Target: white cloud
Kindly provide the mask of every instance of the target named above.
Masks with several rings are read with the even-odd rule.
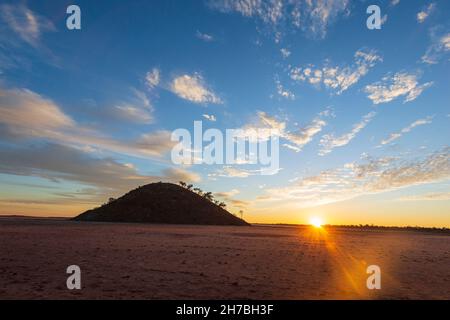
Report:
[[[382,58],[373,51],[368,51],[358,50],[354,56],[354,64],[351,66],[346,66],[342,67],[338,66],[330,66],[326,65],[321,67],[316,67],[313,65],[302,67],[294,67],[290,69],[290,77],[294,80],[302,82],[308,82],[313,85],[319,86],[322,83],[326,88],[334,90],[339,94],[345,91],[360,80],[360,78],[364,76],[368,73],[369,69],[375,66],[377,62],[382,61]]]
[[[291,27],[304,31],[306,34],[321,38],[325,37],[328,28],[340,15],[347,16],[350,9],[350,0],[316,0],[314,1],[294,0],[211,0],[209,2],[211,8],[224,12],[236,12],[245,17],[252,17],[266,25],[272,30],[276,40],[280,38],[282,32],[286,31]],[[282,29],[286,26],[290,27]]]
[[[316,175],[303,178],[286,187],[268,189],[267,194],[260,197],[260,201],[275,201],[300,207],[311,207],[351,199],[363,195],[381,193],[412,186],[438,182],[450,179],[450,148],[447,147],[439,151],[427,155],[421,158],[409,161],[395,157],[374,159],[369,158],[363,163],[349,163],[339,168],[323,171]]]
[[[209,42],[214,41],[214,37],[211,35],[204,33],[201,32],[197,30],[196,35],[196,37],[206,42]]]
[[[206,119],[213,122],[216,122],[217,119],[216,118],[214,115],[203,114],[202,116]]]
[[[160,70],[157,68],[153,68],[152,70],[146,73],[146,83],[148,87],[152,89],[153,88],[159,85],[160,81]]]
[[[434,82],[429,82],[419,85],[417,75],[405,73],[397,73],[392,76],[389,75],[384,77],[381,81],[365,87],[365,91],[369,94],[368,98],[375,104],[387,103],[401,96],[406,96],[404,102],[409,102],[414,100],[427,88],[431,86]]]
[[[391,0],[390,4],[393,6],[395,6],[399,4],[400,2],[400,0]]]
[[[286,140],[290,143],[283,144],[283,146],[297,152],[301,151],[304,146],[310,142],[311,142],[315,135],[321,132],[324,126],[326,126],[327,122],[321,118],[330,116],[330,112],[322,112],[306,126],[295,131],[288,131],[286,122],[278,120],[274,117],[270,116],[264,112],[257,112],[257,119],[256,123],[246,125],[242,128],[244,137],[248,137],[257,134],[257,137],[253,137],[256,142],[257,139],[262,140],[268,140],[272,135]]]
[[[441,35],[440,37],[435,37],[433,34],[432,36],[437,39],[434,39],[433,42],[426,52],[422,57],[422,62],[429,64],[434,64],[438,63],[439,60],[445,53],[450,51],[450,33],[446,33],[448,34]]]
[[[381,145],[385,145],[390,143],[397,139],[399,139],[404,133],[408,133],[409,132],[416,127],[419,126],[432,123],[432,117],[428,117],[426,118],[417,120],[401,130],[400,132],[390,134],[388,138],[382,141],[381,140]]]
[[[375,112],[370,112],[362,118],[362,120],[354,125],[351,131],[336,138],[333,134],[324,135],[320,141],[322,148],[319,152],[319,155],[323,156],[331,152],[334,148],[341,147],[346,145],[353,139],[354,139],[359,132],[366,127],[369,122],[373,119],[376,114]]]
[[[289,89],[284,88],[279,79],[276,79],[275,82],[276,84],[277,94],[282,97],[287,99],[294,100],[295,100],[295,94],[288,90]]]
[[[56,30],[51,21],[35,13],[22,4],[18,5],[2,4],[0,7],[0,17],[3,22],[25,42],[34,47],[38,46],[43,32]]]
[[[417,20],[419,23],[423,23],[429,16],[433,11],[435,8],[436,4],[434,3],[430,3],[430,4],[423,9],[423,10],[418,13],[417,14]]]
[[[208,174],[208,176],[213,178],[216,177],[240,178],[247,178],[250,176],[256,175],[260,175],[263,171],[267,173],[267,169],[257,169],[251,170],[233,167],[231,166],[224,166],[223,169],[218,170],[217,172]],[[274,174],[278,173],[281,169],[277,169],[272,172],[271,175]]]
[[[197,73],[191,75],[185,74],[174,78],[171,84],[171,91],[180,97],[189,101],[202,104],[204,103],[223,104],[222,100],[213,92],[209,89],[207,87],[202,76]]]
[[[281,48],[283,49],[280,49],[281,54],[284,59],[288,58],[291,54],[291,51],[290,50],[286,48]]]

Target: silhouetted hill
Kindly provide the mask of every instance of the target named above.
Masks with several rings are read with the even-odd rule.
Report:
[[[156,223],[179,224],[220,225],[250,225],[243,220],[240,219],[204,197],[185,188],[171,183],[164,183],[160,182],[146,185],[133,190],[118,199],[113,199],[109,203],[97,208],[87,211],[72,219],[80,221],[126,222]]]

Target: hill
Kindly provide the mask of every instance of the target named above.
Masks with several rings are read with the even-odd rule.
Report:
[[[186,188],[175,184],[158,182],[146,185],[133,190],[118,199],[112,199],[106,204],[100,207],[89,210],[72,219],[79,221],[127,222],[154,223],[181,224],[216,225],[233,225],[237,226],[249,224],[243,220],[231,214],[221,206],[214,203],[209,199]]]

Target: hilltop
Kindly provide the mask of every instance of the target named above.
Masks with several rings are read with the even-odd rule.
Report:
[[[192,191],[192,186],[181,183],[181,185],[160,182],[145,185],[137,188],[117,199],[110,199],[110,201],[100,207],[89,210],[77,216],[72,220],[83,221],[126,222],[178,224],[219,225],[233,225],[238,226],[249,225],[248,223],[227,211],[224,203],[214,202],[210,192],[204,193],[197,193]]]

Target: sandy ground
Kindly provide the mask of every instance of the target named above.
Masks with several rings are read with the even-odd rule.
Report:
[[[310,227],[291,227],[269,226],[235,227],[125,224],[91,223],[44,219],[0,218],[0,299],[79,299],[83,298],[106,299],[351,299],[450,299],[450,236],[417,232],[317,229]],[[79,265],[82,273],[82,290],[70,292],[66,287],[66,267],[74,264]],[[368,290],[366,286],[366,267],[373,264],[380,266],[382,273],[382,290]]]

